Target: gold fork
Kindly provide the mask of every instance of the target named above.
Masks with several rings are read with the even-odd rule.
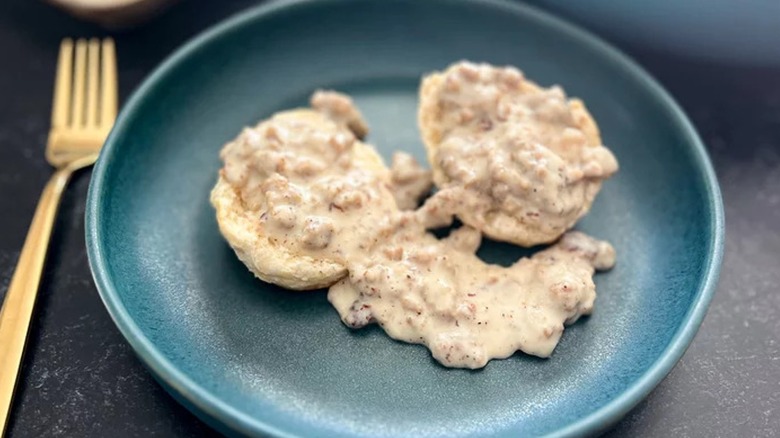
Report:
[[[51,124],[46,151],[46,160],[57,169],[43,190],[0,313],[0,436],[4,435],[8,421],[14,389],[18,378],[25,344],[56,213],[62,195],[72,173],[93,164],[116,118],[117,104],[117,81],[115,48],[112,39],[79,40],[74,44],[70,38],[61,42],[54,93]]]

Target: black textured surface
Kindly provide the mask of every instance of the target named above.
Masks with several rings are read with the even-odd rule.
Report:
[[[780,167],[780,70],[708,64],[633,47],[612,40],[656,76],[688,112],[710,150],[724,195],[727,223],[726,253],[719,289],[700,331],[688,352],[666,380],[607,436],[773,436],[780,433],[780,296]],[[49,255],[10,425],[12,437],[67,436],[208,436],[216,434],[171,399],[152,379],[109,319],[93,284],[85,255],[83,218],[89,171],[76,176],[64,198]],[[50,170],[43,157],[58,44],[61,37],[102,36],[107,33],[73,19],[39,1],[6,0],[0,4],[0,57],[7,65],[0,74],[0,236],[0,296],[4,295],[39,195]],[[257,2],[248,0],[210,1],[187,0],[141,29],[117,34],[121,91],[123,98],[170,52],[192,35],[224,17]]]

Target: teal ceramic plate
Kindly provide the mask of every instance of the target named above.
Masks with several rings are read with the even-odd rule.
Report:
[[[235,434],[297,436],[484,436],[575,435],[598,431],[611,425],[643,398],[669,372],[693,338],[713,294],[722,253],[723,215],[717,182],[701,142],[680,109],[646,73],[615,50],[586,33],[534,9],[513,3],[453,0],[336,0],[272,3],[250,10],[209,30],[179,50],[149,77],[125,106],[94,170],[87,216],[90,263],[105,304],[123,334],[159,381],[180,401],[218,429]],[[415,122],[416,90],[420,75],[461,59],[516,65],[544,85],[562,84],[571,95],[583,97],[602,127],[604,139],[621,161],[621,172],[606,184],[590,214],[577,227],[612,242],[620,255],[616,269],[596,277],[599,294],[595,314],[567,329],[552,358],[543,360],[519,354],[475,372],[447,369],[436,364],[424,348],[392,341],[376,327],[353,332],[342,325],[323,292],[291,293],[255,280],[236,258],[219,234],[207,196],[220,166],[217,151],[243,127],[280,110],[304,103],[312,89],[329,86],[352,94],[372,124],[371,140],[385,156],[399,148],[424,157]],[[522,252],[508,245],[486,244],[479,252],[486,260],[507,263]]]

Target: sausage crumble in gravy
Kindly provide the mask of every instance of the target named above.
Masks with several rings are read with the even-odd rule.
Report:
[[[223,190],[211,193],[223,234],[242,260],[261,278],[283,286],[303,289],[329,282],[328,298],[346,325],[356,329],[376,322],[394,339],[428,346],[436,360],[447,367],[482,368],[493,358],[505,358],[518,351],[542,357],[550,356],[566,326],[592,311],[595,298],[594,271],[612,268],[616,260],[613,246],[575,231],[563,233],[588,209],[602,179],[618,169],[613,156],[599,144],[591,143],[587,128],[577,128],[576,111],[560,90],[538,90],[522,79],[517,70],[463,65],[450,69],[436,103],[441,106],[441,141],[436,142],[434,176],[441,189],[416,211],[420,198],[431,190],[431,174],[406,153],[397,153],[389,170],[370,145],[360,142],[367,132],[366,123],[349,98],[336,92],[317,92],[311,98],[312,109],[283,112],[242,133],[222,150],[223,167],[217,187],[230,188],[229,214],[223,214]],[[485,222],[495,209],[525,216],[534,211],[533,227],[515,241],[525,243],[552,240],[563,234],[556,244],[508,267],[485,263],[475,255],[483,232],[490,234],[502,221]],[[285,260],[325,261],[337,269],[321,279],[310,268],[307,281],[299,284],[295,270],[268,273],[283,248]],[[440,240],[427,230],[451,222],[455,214],[466,223]],[[253,258],[245,257],[247,235],[265,251]],[[248,218],[239,233],[227,233],[236,214]]]
[[[529,81],[515,68],[460,62],[441,72],[424,77],[420,92],[419,122],[433,171],[434,181],[440,190],[428,202],[425,208],[456,215],[465,223],[478,229],[492,238],[525,246],[531,246],[556,240],[588,211],[604,180],[617,171],[619,165],[611,152],[602,145],[597,126],[580,100],[568,99],[560,87],[544,89]]]

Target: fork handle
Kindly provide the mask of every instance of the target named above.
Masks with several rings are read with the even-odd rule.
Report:
[[[0,436],[4,436],[8,423],[14,390],[20,371],[23,354],[51,234],[60,200],[69,179],[73,172],[72,167],[57,169],[45,186],[36,210],[0,313]]]

